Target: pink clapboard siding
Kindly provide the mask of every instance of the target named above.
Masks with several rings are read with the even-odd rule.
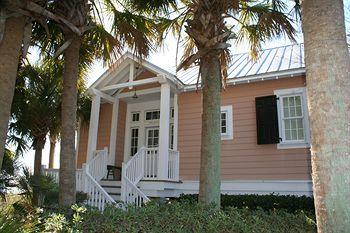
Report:
[[[305,86],[305,77],[295,77],[269,81],[258,82],[227,87],[222,94],[222,105],[232,105],[233,111],[233,140],[222,140],[221,172],[223,180],[260,180],[264,179],[273,180],[310,180],[310,174],[311,170],[309,149],[277,149],[277,145],[257,145],[255,107],[255,97],[260,96],[272,95],[274,90],[301,87]],[[200,160],[201,110],[202,106],[201,101],[201,93],[193,91],[179,94],[179,117],[178,148],[180,152],[180,176],[181,180],[199,180]]]

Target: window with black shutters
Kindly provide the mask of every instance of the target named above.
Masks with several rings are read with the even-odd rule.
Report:
[[[270,96],[258,97],[255,98],[256,106],[256,112],[257,134],[257,144],[276,144],[280,142],[278,123],[277,97],[275,94]]]

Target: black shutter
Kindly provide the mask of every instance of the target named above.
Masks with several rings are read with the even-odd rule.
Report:
[[[274,95],[270,96],[258,97],[255,98],[256,106],[256,111],[257,133],[257,144],[275,144],[280,142],[278,124],[277,101],[277,97]]]

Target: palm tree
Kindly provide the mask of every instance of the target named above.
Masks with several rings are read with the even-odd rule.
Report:
[[[202,92],[202,104],[203,108],[202,119],[201,152],[200,179],[199,201],[207,204],[214,203],[218,208],[220,204],[220,160],[221,150],[220,117],[221,91],[224,86],[227,75],[227,66],[230,61],[229,41],[233,39],[239,40],[248,39],[253,59],[257,57],[261,43],[282,35],[286,35],[293,40],[295,33],[291,20],[286,14],[286,5],[276,1],[236,0],[187,0],[181,1],[180,7],[181,11],[174,17],[174,12],[169,12],[169,6],[174,7],[175,1],[168,0],[160,1],[147,1],[133,0],[130,7],[145,11],[152,15],[159,15],[159,11],[170,19],[162,19],[165,24],[164,33],[168,33],[170,29],[181,32],[183,25],[187,35],[184,55],[180,64],[177,69],[186,69],[193,65],[199,65],[199,70]]]
[[[42,151],[44,147],[47,135],[54,122],[55,117],[60,114],[61,92],[60,71],[59,67],[46,64],[33,66],[27,65],[20,70],[17,78],[14,98],[12,106],[12,114],[9,130],[11,134],[14,134],[31,142],[31,146],[35,151],[34,175],[40,175],[41,171]]]
[[[39,0],[32,1],[28,0],[24,1],[20,0],[0,0],[0,80],[2,80],[2,84],[0,86],[0,104],[1,108],[0,115],[0,169],[1,169],[9,120],[17,73],[20,57],[25,58],[30,43],[32,23],[32,19],[40,23],[47,29],[46,22],[48,18],[51,19],[62,22],[64,24],[68,23],[63,19],[61,19],[48,11],[45,8],[47,1]]]
[[[350,178],[349,169],[350,165],[350,61],[348,47],[346,41],[343,4],[343,0],[331,0],[309,1],[303,0],[302,5],[302,22],[305,44],[305,54],[307,86],[310,114],[311,137],[312,147],[312,173],[317,221],[318,232],[347,232],[350,228],[350,190],[349,186]]]
[[[155,24],[140,15],[136,15],[124,8],[118,1],[104,0],[99,1],[87,0],[76,0],[70,1],[67,0],[63,1],[53,1],[48,8],[60,19],[66,19],[62,22],[54,20],[60,34],[60,39],[55,41],[48,38],[41,40],[41,47],[57,54],[63,53],[64,62],[63,83],[62,111],[61,116],[62,126],[61,130],[60,177],[60,204],[65,205],[69,205],[75,202],[75,131],[77,104],[77,94],[78,78],[82,70],[86,70],[92,63],[95,58],[107,61],[122,53],[125,44],[136,52],[139,56],[147,56],[151,47],[151,38],[155,38],[155,31],[150,29]],[[103,6],[113,18],[112,30],[114,37],[103,28],[101,16],[98,12],[102,10],[95,6]]]

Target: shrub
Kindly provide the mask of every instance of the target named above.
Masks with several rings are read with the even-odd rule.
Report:
[[[304,196],[280,195],[271,194],[267,195],[253,195],[255,194],[247,195],[225,195],[225,194],[221,196],[221,208],[225,209],[229,207],[243,208],[247,208],[253,210],[260,208],[264,210],[269,210],[282,209],[288,212],[293,213],[301,210],[313,213],[315,212],[314,206],[314,202],[312,197]],[[178,198],[172,199],[182,202],[188,202],[193,203],[197,202],[198,195],[182,195]]]
[[[33,192],[36,192],[39,198],[38,206],[43,206],[50,207],[58,205],[59,193],[59,185],[55,182],[54,178],[48,175],[31,175],[28,170],[29,169],[24,169],[23,172],[24,175],[19,179],[19,183],[18,187],[21,192],[21,195],[30,201],[33,201],[34,197],[33,196]],[[77,203],[83,203],[87,198],[87,194],[80,192],[76,192],[76,199]]]
[[[259,208],[255,210],[244,209],[240,209],[229,207],[224,210],[216,210],[209,206],[205,206],[187,202],[176,202],[160,205],[153,203],[148,204],[144,207],[140,208],[130,208],[126,211],[121,210],[114,207],[109,207],[102,213],[96,210],[90,210],[84,215],[83,228],[83,232],[152,232],[156,233],[173,232],[201,232],[205,233],[226,232],[248,233],[253,232],[279,233],[283,232],[287,233],[308,232],[316,232],[315,222],[303,212],[293,213],[289,213],[284,210],[274,210],[266,211]]]

